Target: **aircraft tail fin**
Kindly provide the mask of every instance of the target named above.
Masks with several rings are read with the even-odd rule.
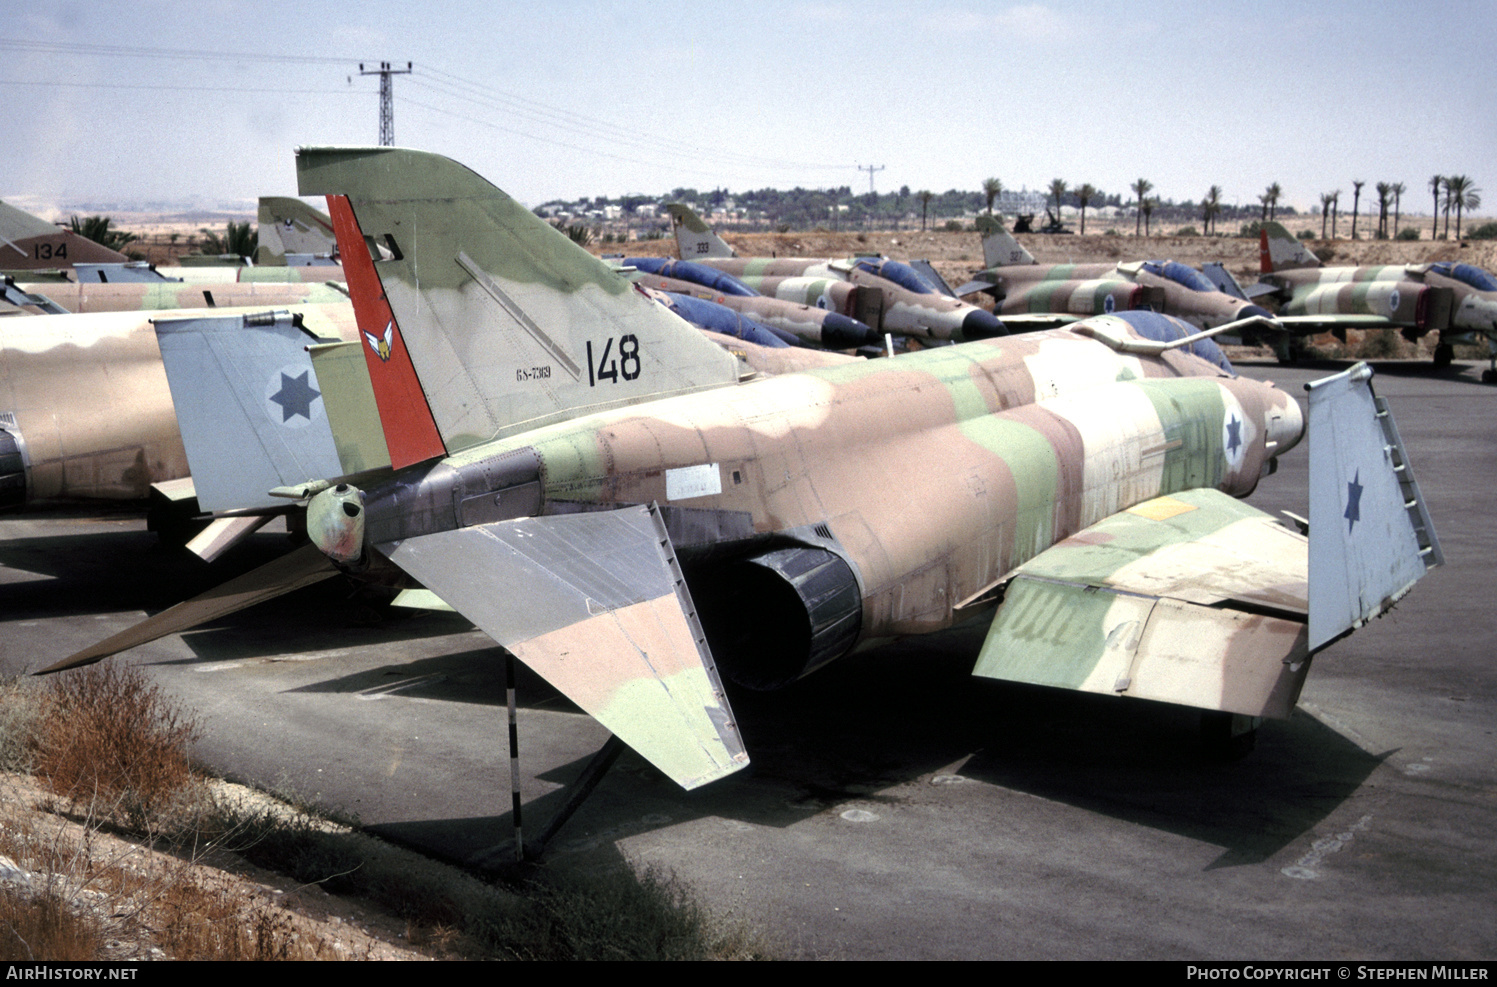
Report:
[[[332,258],[336,253],[337,242],[330,217],[296,198],[264,196],[259,199],[258,226],[258,245],[255,264],[259,266],[300,266],[295,258],[306,258],[300,264],[312,263],[312,258]]]
[[[1298,240],[1282,225],[1274,221],[1260,224],[1260,272],[1266,274],[1288,269],[1321,267],[1322,263],[1305,245],[1303,241]]]
[[[687,261],[704,258],[726,258],[736,256],[736,251],[713,232],[707,224],[690,207],[677,203],[671,203],[665,206],[671,217],[679,252],[680,259]]]
[[[1005,229],[1000,221],[994,217],[986,215],[978,215],[975,225],[982,238],[985,268],[1037,263],[1035,258]]]
[[[1310,545],[1309,648],[1312,653],[1391,608],[1428,569],[1442,563],[1443,557],[1434,528],[1386,402],[1372,393],[1372,368],[1363,362],[1344,372],[1306,385],[1309,396]]]
[[[0,270],[45,270],[70,268],[78,262],[101,263],[124,263],[130,259],[125,255],[8,204],[0,201]]]
[[[684,322],[647,298],[610,268],[471,170],[443,156],[398,148],[302,148],[297,159],[301,194],[328,195],[393,465],[398,468],[414,462],[585,413],[738,381],[736,360]],[[420,419],[429,407],[430,426],[410,446],[392,437],[391,421]],[[404,377],[410,367],[405,399],[388,402],[383,396],[387,378]],[[369,243],[381,245],[389,255],[371,259]]]
[[[258,314],[157,320],[155,329],[200,507],[207,511],[268,508],[285,504],[267,494],[272,488],[342,475],[319,384],[306,348],[320,339],[301,327],[300,320],[284,312]]]

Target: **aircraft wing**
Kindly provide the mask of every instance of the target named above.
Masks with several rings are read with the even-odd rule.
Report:
[[[1203,489],[1157,498],[1115,515],[1046,550],[1016,571],[987,635],[974,675],[1155,700],[1258,716],[1286,717],[1292,709],[1308,669],[1306,614],[1308,609],[1307,540],[1274,522],[1269,516],[1219,491]]]
[[[1372,371],[1364,362],[1309,386],[1310,499],[1308,540],[1276,524],[1267,515],[1216,490],[1201,489],[1160,497],[1115,514],[1042,552],[1014,571],[988,633],[974,675],[1142,698],[1254,716],[1287,717],[1297,699],[1311,655],[1393,606],[1443,555],[1388,405],[1371,390]]]
[[[747,766],[748,759],[658,510],[641,506],[611,511],[521,518],[415,537],[379,545],[378,549],[451,607],[467,617],[682,787],[694,788]]]

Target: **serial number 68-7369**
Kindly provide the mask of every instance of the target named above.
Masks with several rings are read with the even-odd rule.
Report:
[[[522,382],[531,380],[548,379],[551,375],[551,367],[550,365],[528,368],[518,368],[516,371],[516,378],[518,382]]]

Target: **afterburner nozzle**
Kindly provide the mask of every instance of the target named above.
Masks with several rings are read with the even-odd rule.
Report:
[[[317,494],[309,501],[307,509],[307,530],[309,538],[316,547],[335,563],[349,565],[357,563],[363,555],[365,516],[362,491],[348,484],[339,484]]]

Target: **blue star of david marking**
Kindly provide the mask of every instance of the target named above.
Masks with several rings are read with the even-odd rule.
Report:
[[[1242,444],[1240,434],[1242,422],[1233,412],[1228,421],[1226,428],[1228,437],[1227,448],[1234,460],[1238,450]]]
[[[1347,496],[1348,504],[1343,517],[1349,520],[1348,533],[1350,535],[1355,524],[1360,518],[1360,512],[1359,508],[1360,498],[1364,488],[1359,482],[1359,469],[1353,479],[1347,485]]]
[[[320,392],[310,386],[308,380],[311,371],[305,371],[294,378],[282,371],[280,389],[268,399],[282,408],[282,422],[288,421],[295,415],[300,415],[311,421],[311,403],[320,396]]]

